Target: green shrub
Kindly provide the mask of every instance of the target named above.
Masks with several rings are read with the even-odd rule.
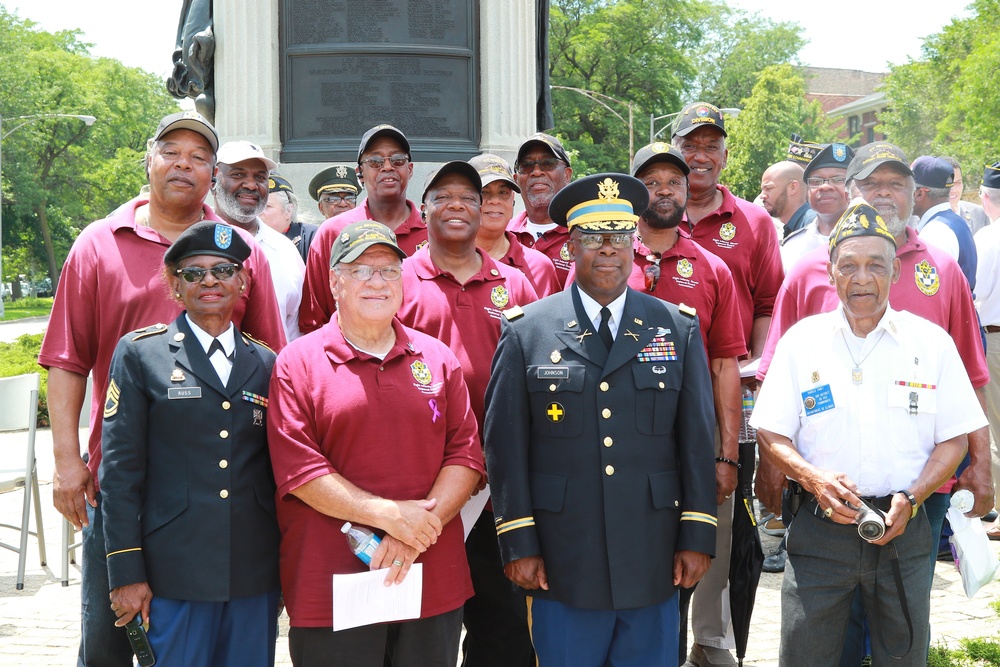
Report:
[[[0,342],[0,377],[9,377],[28,373],[39,372],[41,376],[41,381],[37,425],[42,428],[50,425],[47,407],[47,370],[38,365],[37,359],[43,337],[41,333],[23,335],[11,343]]]

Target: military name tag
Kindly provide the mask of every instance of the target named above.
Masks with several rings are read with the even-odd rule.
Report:
[[[542,366],[537,368],[536,373],[536,377],[540,379],[558,379],[569,380],[569,368],[564,366]]]
[[[177,399],[196,399],[202,397],[201,387],[173,387],[168,389],[168,399],[172,400]]]
[[[835,405],[829,383],[821,386],[802,392],[803,403],[807,417],[808,416],[833,409]]]

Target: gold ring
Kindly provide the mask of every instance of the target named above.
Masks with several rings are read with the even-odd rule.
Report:
[[[826,518],[831,518],[833,513],[833,507],[825,509],[823,513]]]
[[[394,560],[392,564],[397,567],[402,567],[403,563],[402,561],[398,560]]]

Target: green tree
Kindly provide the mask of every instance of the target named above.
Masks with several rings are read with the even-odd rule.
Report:
[[[135,195],[145,178],[141,160],[147,141],[160,117],[179,108],[156,76],[107,58],[92,58],[78,31],[46,32],[0,7],[0,113],[5,118],[4,133],[16,129],[15,117],[48,114],[93,115],[98,121],[91,127],[76,119],[55,118],[32,121],[18,128],[3,141],[3,231],[4,273],[7,278],[42,268],[55,284],[69,248],[81,228],[90,221],[104,217],[119,204]]]
[[[792,22],[776,22],[756,14],[750,15],[718,4],[707,18],[703,27],[705,37],[690,57],[697,69],[697,77],[692,87],[693,98],[711,103],[721,108],[738,107],[742,100],[749,97],[762,71],[768,66],[786,63],[796,64],[798,53],[805,44],[799,24]]]
[[[766,67],[761,73],[749,96],[739,101],[743,112],[727,123],[729,159],[721,179],[734,194],[752,201],[760,191],[761,175],[771,165],[786,158],[791,133],[798,133],[804,140],[819,143],[827,143],[834,140],[835,133],[831,131],[818,102],[805,102],[805,83],[800,73],[789,64]]]

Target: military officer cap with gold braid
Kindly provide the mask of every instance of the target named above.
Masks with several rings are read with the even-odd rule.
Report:
[[[887,240],[896,248],[896,240],[881,217],[876,209],[858,197],[852,202],[836,224],[830,236],[829,249],[831,256],[837,245],[850,238],[866,236],[875,236]]]
[[[549,216],[556,225],[572,230],[576,228],[589,233],[621,233],[634,231],[637,226],[637,221],[648,205],[649,197],[648,191],[641,181],[631,176],[618,173],[604,173],[588,176],[574,181],[556,193],[549,206]]]
[[[326,192],[348,192],[357,196],[362,189],[354,167],[343,165],[334,165],[321,171],[314,176],[308,187],[309,194],[314,200],[318,201],[321,195]]]

